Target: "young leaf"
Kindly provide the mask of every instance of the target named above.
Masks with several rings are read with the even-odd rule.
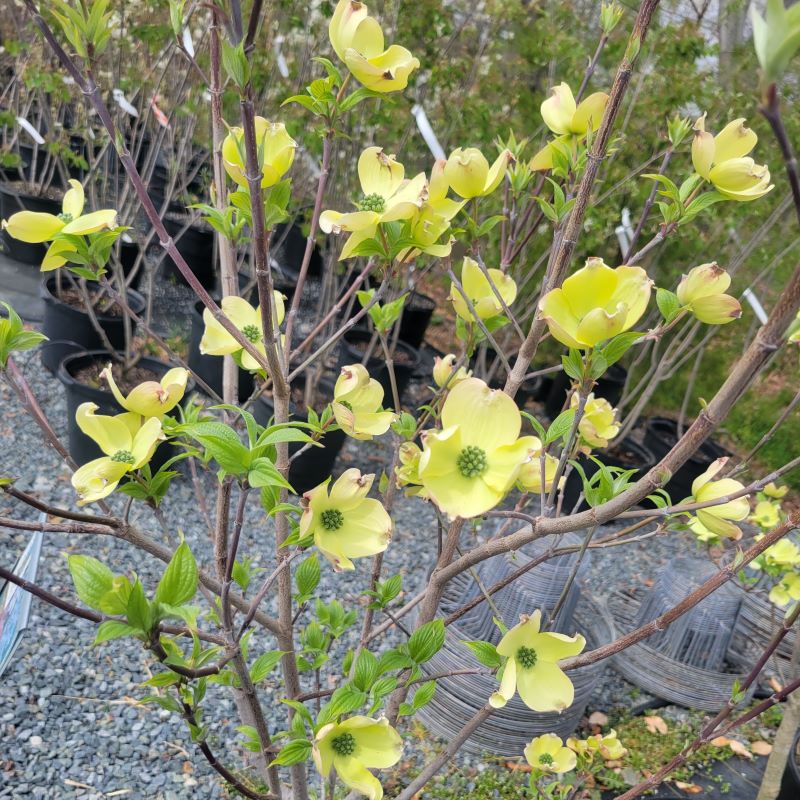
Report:
[[[99,609],[104,595],[113,589],[114,576],[110,569],[93,557],[81,555],[73,555],[68,558],[68,565],[78,597],[91,608]]]
[[[499,667],[501,663],[500,657],[497,653],[495,646],[488,642],[482,641],[464,641],[463,643],[470,648],[476,658],[481,664],[490,668],[495,669]]]
[[[196,562],[188,544],[184,541],[179,545],[169,563],[157,587],[154,598],[155,602],[164,603],[175,606],[180,606],[193,598],[196,592],[198,577],[198,570]]]
[[[444,621],[437,619],[423,625],[414,632],[408,641],[408,651],[411,658],[418,664],[424,663],[431,659],[443,646],[445,637]]]
[[[278,765],[287,766],[297,764],[306,761],[311,753],[312,747],[311,742],[304,739],[295,739],[283,747],[277,757],[273,760],[272,765]]]
[[[278,663],[284,654],[284,651],[269,651],[259,656],[250,668],[250,677],[253,683],[256,684],[264,680],[267,676]]]

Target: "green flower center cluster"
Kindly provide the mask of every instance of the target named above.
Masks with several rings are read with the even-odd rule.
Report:
[[[488,465],[485,451],[479,447],[473,446],[467,446],[461,450],[457,458],[457,466],[459,470],[464,477],[471,478],[479,477],[486,472]]]
[[[111,457],[111,461],[130,464],[132,464],[135,462],[135,458],[131,452],[126,450],[117,450]]]
[[[68,224],[73,221],[73,217],[71,213],[63,212],[58,215],[58,219],[66,224]]]
[[[356,751],[356,744],[355,739],[351,733],[343,733],[332,739],[331,744],[332,748],[338,755],[345,756],[350,756]]]
[[[538,657],[536,651],[527,647],[523,646],[518,649],[516,656],[516,660],[524,669],[529,669],[535,666],[538,660]]]
[[[547,765],[552,765],[554,762],[553,756],[548,753],[544,753],[540,755],[538,760],[540,764]]]
[[[254,344],[258,343],[261,339],[261,331],[257,326],[253,324],[249,324],[242,328],[242,332],[249,341]]]
[[[380,194],[372,193],[374,194],[364,195],[359,203],[357,204],[360,210],[365,211],[371,211],[377,213],[383,212],[385,208],[385,200]]]
[[[337,509],[326,509],[321,514],[321,521],[323,526],[326,530],[333,531],[337,530],[342,527],[344,520],[342,513]]]

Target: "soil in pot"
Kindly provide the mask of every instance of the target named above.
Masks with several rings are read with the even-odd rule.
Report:
[[[49,339],[42,347],[42,363],[51,372],[56,373],[62,358],[76,349],[93,350],[102,348],[104,343],[84,307],[81,295],[71,288],[66,288],[59,296],[56,291],[57,275],[51,275],[42,283],[40,292],[44,305],[43,332]],[[125,329],[122,311],[116,303],[96,313],[98,323],[115,349],[122,350],[125,345]],[[127,300],[132,310],[138,314],[143,313],[146,304],[143,296],[134,290],[127,290]]]
[[[596,396],[607,400],[612,406],[616,406],[621,398],[628,370],[618,364],[613,364],[597,381],[593,391]],[[550,419],[555,419],[563,409],[571,383],[570,379],[563,370],[554,375],[552,384],[545,405],[545,412]]]
[[[214,234],[212,228],[201,221],[196,221],[183,230],[192,217],[179,207],[173,207],[163,218],[166,231],[173,237],[176,247],[204,288],[209,289],[215,286],[217,275],[215,264]],[[174,280],[183,285],[187,285],[182,275],[169,256],[165,256],[163,263],[163,274],[166,278]]]
[[[402,341],[398,340],[393,357],[395,377],[399,397],[402,403],[404,393],[420,362],[420,356],[418,351]],[[361,364],[371,344],[373,335],[369,330],[355,328],[344,335],[340,352],[339,367],[360,362]],[[384,407],[390,407],[392,403],[392,391],[389,373],[379,341],[373,349],[366,366],[370,376],[378,381],[384,389]]]
[[[436,306],[436,301],[429,296],[416,292],[411,292],[406,299],[400,324],[399,339],[414,348],[419,349],[424,341],[425,334],[430,323]]]
[[[713,461],[719,458],[732,455],[730,452],[711,439],[703,442],[695,453],[677,470],[665,488],[674,502],[679,502],[690,495],[693,481],[707,469]],[[662,459],[678,441],[678,426],[676,421],[665,417],[654,417],[646,420],[644,424],[644,443],[653,453],[657,461]]]
[[[61,200],[64,190],[51,188],[42,195],[38,196],[28,194],[26,184],[20,181],[0,183],[0,218],[7,219],[12,215],[20,211],[26,210],[57,215],[61,213]],[[39,266],[44,259],[48,245],[23,242],[13,238],[4,230],[2,234],[2,240],[5,251],[8,256],[22,263]]]
[[[299,495],[317,486],[332,474],[336,459],[347,436],[342,430],[333,430],[326,433],[320,440],[323,447],[311,446],[291,462],[289,473],[289,482]],[[300,379],[294,383],[290,408],[291,419],[299,421],[307,421],[307,412],[304,406],[304,382]],[[262,395],[255,404],[252,410],[257,422],[267,426],[274,415],[274,407],[271,396]],[[323,378],[317,385],[317,397],[313,405],[318,414],[333,397],[333,382]],[[289,442],[290,456],[295,454],[304,446],[301,442]]]
[[[105,351],[95,350],[73,354],[64,358],[58,370],[58,377],[65,390],[67,405],[68,443],[70,455],[80,466],[104,455],[96,443],[79,429],[75,421],[76,410],[83,402],[94,402],[98,407],[97,414],[114,415],[125,411],[116,401],[107,384],[100,376],[100,372],[111,362],[113,376],[124,396],[142,381],[159,380],[173,366],[151,358],[141,358],[134,367],[123,373],[121,364]],[[154,472],[169,458],[176,454],[177,448],[167,443],[159,446],[150,463]],[[191,379],[184,394],[188,397],[193,389]]]
[[[639,478],[656,463],[656,459],[652,452],[644,445],[637,442],[630,437],[626,437],[622,441],[614,443],[607,449],[593,451],[593,455],[605,465],[625,469],[635,469],[634,479]],[[573,468],[566,480],[563,493],[562,510],[563,515],[571,513],[583,488],[583,482],[577,470]],[[581,456],[577,459],[586,475],[588,480],[600,469],[590,457]],[[588,509],[588,504],[583,500],[578,510]]]

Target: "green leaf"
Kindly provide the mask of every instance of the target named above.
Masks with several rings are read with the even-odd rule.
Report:
[[[360,652],[355,664],[353,676],[353,683],[359,689],[366,692],[370,690],[373,684],[379,675],[379,666],[377,657],[369,651],[365,649]]]
[[[490,668],[495,669],[499,667],[501,663],[500,657],[497,653],[495,646],[488,642],[482,641],[464,641],[463,644],[470,648],[476,658],[481,664]]]
[[[315,552],[308,558],[301,563],[296,572],[295,576],[295,580],[299,595],[305,598],[309,598],[316,588],[320,580],[321,574],[317,553]]]
[[[559,439],[568,435],[572,427],[576,411],[574,408],[569,408],[558,415],[549,427],[544,442],[545,446]]]
[[[330,701],[321,709],[317,719],[317,726],[322,725],[328,722],[336,720],[343,715],[349,714],[363,706],[367,699],[367,694],[363,691],[359,690],[351,684],[346,684],[335,691],[331,697]]]
[[[686,208],[680,220],[679,225],[683,225],[693,220],[699,213],[717,203],[728,200],[728,198],[715,190],[711,190],[702,194],[690,203]]]
[[[171,559],[156,589],[154,598],[155,602],[164,603],[175,606],[180,606],[193,598],[197,590],[198,570],[196,562],[188,544],[184,541],[179,545]]]
[[[606,362],[606,369],[621,359],[634,343],[644,335],[642,332],[630,331],[618,335],[611,339],[603,349],[602,354]]]
[[[42,334],[37,332],[24,330],[24,324],[22,320],[10,304],[0,301],[0,305],[4,306],[9,317],[5,318],[0,317],[0,367],[5,367],[9,356],[15,351],[25,351],[31,349],[48,338]]]
[[[93,645],[97,645],[109,641],[127,636],[135,636],[139,631],[135,628],[121,621],[113,620],[109,620],[102,623],[98,628]]]
[[[277,757],[273,760],[272,765],[278,765],[287,766],[301,763],[307,760],[311,753],[312,747],[311,743],[304,739],[295,739],[283,747]]]
[[[250,451],[241,441],[233,429],[223,423],[215,422],[200,422],[179,427],[179,431],[199,441],[217,462],[223,470],[233,475],[241,475],[246,472],[250,461]]]
[[[268,458],[264,457],[256,458],[251,465],[248,474],[248,481],[250,485],[257,488],[269,486],[274,486],[281,487],[292,490],[291,486],[281,474],[273,462]]]
[[[408,641],[408,651],[411,658],[418,664],[424,663],[431,659],[443,646],[445,638],[445,628],[442,620],[437,619],[423,625],[414,632]]]
[[[676,294],[664,288],[657,288],[656,293],[656,299],[657,305],[666,323],[668,323],[673,319],[681,308],[681,304]]]
[[[130,625],[148,634],[152,624],[152,615],[150,605],[145,596],[141,582],[137,579],[131,589],[126,611],[127,618]]]
[[[279,662],[282,657],[285,653],[284,651],[269,651],[259,656],[250,668],[250,677],[253,683],[257,684],[265,679],[272,670]]]
[[[98,560],[90,556],[78,555],[68,556],[68,565],[78,597],[91,608],[100,609],[103,597],[114,589],[114,576],[110,569]]]
[[[412,704],[414,711],[418,710],[429,703],[432,700],[436,690],[436,681],[429,681],[420,685],[415,692],[412,699]]]
[[[565,373],[574,380],[579,381],[583,378],[584,365],[583,358],[579,350],[574,349],[570,349],[568,356],[562,356],[562,363]]]

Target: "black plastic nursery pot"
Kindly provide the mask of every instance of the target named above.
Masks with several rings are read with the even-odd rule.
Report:
[[[665,488],[674,502],[679,502],[690,495],[693,481],[707,469],[714,460],[733,454],[714,441],[709,439],[703,442],[695,453],[677,470]],[[651,417],[644,422],[644,443],[652,452],[658,461],[662,459],[678,441],[678,421],[664,417]]]
[[[110,415],[120,414],[126,411],[117,402],[105,382],[85,383],[85,372],[94,368],[99,371],[114,359],[106,350],[93,350],[77,352],[65,357],[59,366],[57,377],[64,387],[67,405],[68,447],[71,456],[80,466],[104,455],[96,443],[79,429],[75,420],[75,414],[81,403],[92,402],[98,406],[95,414]],[[141,380],[159,380],[173,365],[151,358],[141,357],[135,367],[141,371]],[[179,451],[173,444],[166,443],[159,446],[150,462],[153,472]],[[188,397],[195,387],[190,377],[184,396]]]
[[[289,482],[297,493],[301,494],[317,486],[332,474],[336,459],[346,439],[346,434],[341,430],[331,430],[319,440],[322,447],[314,446],[308,448],[299,456],[290,462]],[[252,412],[258,423],[267,426],[274,415],[274,405],[271,397],[263,395],[255,402]],[[317,385],[317,393],[322,399],[322,403],[328,403],[333,396],[333,382],[322,378]],[[293,402],[290,406],[291,419],[298,421],[307,421],[307,413],[299,410]],[[292,441],[289,445],[290,458],[303,447],[302,443]],[[304,388],[304,380],[298,380],[292,385],[300,391]],[[322,404],[318,403],[315,409],[318,413],[322,411]]]
[[[792,746],[790,750],[786,768],[783,777],[779,794],[777,800],[796,800],[800,795],[800,731],[798,731],[795,736]]]
[[[287,277],[296,279],[299,274],[305,253],[307,238],[296,224],[288,223],[283,223],[275,226],[270,242],[270,254],[275,260],[279,268]],[[312,252],[307,275],[312,276],[318,276],[322,274],[322,258],[319,248],[315,245]]]
[[[416,292],[411,292],[406,299],[400,324],[399,339],[414,348],[419,349],[423,342],[436,307],[436,300],[424,294]]]
[[[119,260],[129,288],[134,290],[138,289],[145,271],[145,266],[143,258],[140,262],[133,277],[129,279],[135,268],[139,259],[140,247],[136,242],[122,240],[119,246]]]
[[[17,191],[6,184],[0,183],[0,218],[7,219],[12,215],[20,211],[26,210],[57,215],[61,213],[61,202],[53,199],[26,194]],[[6,253],[9,257],[22,263],[39,266],[44,259],[47,249],[47,245],[22,242],[11,237],[5,229],[2,233],[3,245]]]
[[[657,459],[647,446],[639,443],[627,436],[619,442],[613,442],[609,448],[596,451],[592,454],[605,465],[625,469],[635,469],[639,471],[633,477],[640,477],[656,464]],[[562,510],[563,515],[571,513],[583,489],[583,482],[578,471],[573,468],[566,480],[563,493]],[[586,474],[587,479],[592,477],[600,468],[590,457],[580,456],[577,460]],[[582,499],[579,511],[587,508],[588,504]]]
[[[405,391],[420,363],[419,351],[402,341],[398,341],[394,353],[394,371],[398,394],[401,402]],[[367,350],[372,342],[373,334],[365,329],[356,327],[344,334],[340,349],[339,366],[362,363]],[[384,406],[392,406],[392,392],[389,372],[379,341],[374,348],[370,357],[365,365],[371,377],[377,379],[384,389]]]
[[[166,230],[174,240],[177,249],[203,287],[209,290],[215,286],[217,277],[215,263],[214,232],[209,226],[196,223],[185,228],[187,220],[184,210],[178,207],[166,213],[163,219]],[[169,256],[165,256],[163,263],[163,275],[186,286],[187,282]]]
[[[40,295],[44,304],[43,333],[49,338],[41,347],[41,359],[44,366],[53,373],[57,373],[61,361],[67,354],[80,350],[96,350],[103,347],[104,343],[86,311],[59,298],[56,292],[57,275],[53,274],[42,282],[40,289]],[[123,350],[125,343],[124,316],[111,314],[97,314],[97,320],[112,346],[116,349]],[[131,309],[138,314],[143,313],[146,303],[145,298],[134,290],[127,290],[127,301]]]
[[[613,364],[597,381],[593,391],[596,396],[607,400],[612,406],[616,406],[621,398],[628,370],[618,364]],[[570,379],[563,370],[554,375],[545,403],[545,414],[553,420],[563,409],[571,383]]]

